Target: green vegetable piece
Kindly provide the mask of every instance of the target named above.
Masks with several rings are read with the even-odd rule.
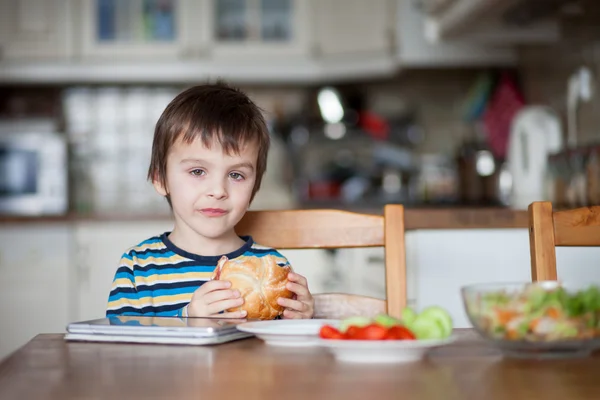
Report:
[[[576,338],[578,334],[577,328],[570,323],[566,321],[559,321],[555,326],[553,330],[555,335],[560,338]]]
[[[425,309],[418,315],[417,320],[424,318],[432,320],[439,324],[442,331],[443,338],[450,336],[452,332],[453,326],[452,318],[448,312],[444,309],[436,306],[432,306]]]
[[[379,314],[381,315],[377,315],[374,319],[374,322],[382,326],[387,328],[398,325],[402,325],[402,321],[398,319],[388,315],[384,314]]]
[[[341,321],[339,329],[341,332],[345,332],[350,326],[355,326],[360,327],[368,325],[373,321],[370,318],[361,316],[353,316],[355,317],[350,317]]]
[[[422,317],[420,314],[413,322],[410,327],[411,331],[415,334],[416,338],[420,340],[433,339],[441,339],[445,337],[443,329],[441,325],[437,321],[427,317]]]
[[[408,327],[414,322],[417,317],[417,313],[411,308],[410,307],[406,307],[402,310],[401,319],[403,324]]]

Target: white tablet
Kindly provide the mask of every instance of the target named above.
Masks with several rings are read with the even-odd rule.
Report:
[[[74,341],[117,342],[142,343],[183,344],[197,345],[216,344],[254,336],[246,332],[238,331],[237,325],[248,321],[243,319],[203,318],[191,318],[136,316],[116,316],[114,317],[72,323],[68,325],[65,340]]]

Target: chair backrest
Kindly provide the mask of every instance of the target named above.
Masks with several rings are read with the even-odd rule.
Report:
[[[556,246],[600,246],[600,206],[586,207],[561,211],[553,211],[551,202],[534,202],[529,205],[529,228],[532,281],[557,280],[556,257]]]
[[[323,249],[373,247],[384,247],[385,255],[386,309],[388,314],[399,317],[403,308],[406,304],[406,266],[404,224],[404,209],[402,205],[385,205],[383,215],[365,214],[347,211],[318,209],[310,210],[252,211],[248,212],[235,228],[238,235],[251,235],[257,243],[277,249]]]

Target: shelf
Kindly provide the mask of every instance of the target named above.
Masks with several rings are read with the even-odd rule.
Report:
[[[223,78],[236,83],[262,83],[267,84],[290,83],[305,83],[341,81],[378,77],[391,77],[397,69],[396,63],[393,57],[380,55],[349,61],[344,57],[338,57],[324,61],[293,57],[283,60],[273,60],[267,64],[259,61],[237,62],[237,63],[210,61],[166,62],[122,62],[118,63],[84,62],[77,63],[59,62],[21,63],[17,62],[0,64],[0,82],[45,83],[59,84],[76,83],[158,83],[185,83],[203,81],[210,79]]]

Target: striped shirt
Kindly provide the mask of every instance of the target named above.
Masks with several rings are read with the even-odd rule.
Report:
[[[131,248],[122,256],[112,284],[106,312],[107,317],[122,315],[166,316],[187,317],[187,306],[194,292],[206,281],[210,280],[217,263],[222,256],[201,256],[184,251],[173,244],[168,238],[168,232],[151,238]],[[278,264],[283,266],[289,264],[288,260],[276,250],[256,244],[251,237],[242,237],[246,244],[234,252],[224,255],[231,259],[238,259],[243,257],[272,255],[278,258]]]

